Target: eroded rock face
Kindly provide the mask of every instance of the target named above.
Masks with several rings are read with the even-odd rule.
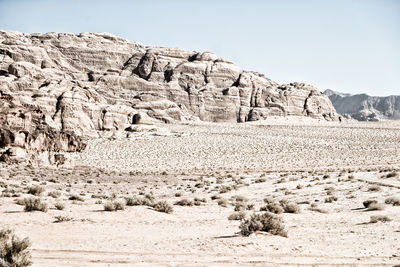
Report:
[[[352,94],[343,94],[329,89],[324,92],[329,98],[338,112],[343,115],[361,121],[378,121],[383,119],[387,119],[400,120],[400,96],[395,96],[395,95],[384,97],[371,96],[364,94],[350,95]]]
[[[295,83],[280,85],[258,73],[241,70],[238,66],[209,52],[200,53],[165,47],[148,47],[105,33],[60,34],[56,33],[36,34],[27,34],[16,32],[0,31],[0,89],[2,93],[11,97],[10,104],[26,108],[28,113],[39,112],[43,116],[47,131],[59,134],[56,138],[64,139],[59,145],[65,149],[70,149],[63,146],[65,140],[74,136],[98,136],[100,132],[124,131],[136,123],[150,124],[156,122],[172,123],[177,121],[200,120],[218,122],[241,122],[258,120],[277,115],[282,116],[301,115],[330,120],[337,120],[338,116],[327,97],[310,85]],[[8,126],[2,124],[0,127],[4,134]],[[65,132],[73,134],[68,137],[64,136]]]
[[[38,109],[27,107],[17,105],[12,96],[0,92],[0,161],[13,162],[24,161],[28,159],[54,163],[59,164],[65,164],[65,157],[64,152],[78,152],[83,150],[85,146],[80,137],[71,132],[56,129],[49,126],[46,122],[46,115]]]

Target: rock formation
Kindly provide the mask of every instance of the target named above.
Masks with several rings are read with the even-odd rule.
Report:
[[[129,130],[133,123],[150,124],[157,122],[171,123],[179,121],[198,120],[217,122],[243,122],[263,119],[269,116],[281,116],[300,115],[337,121],[338,116],[328,98],[312,86],[300,83],[280,85],[258,73],[242,70],[231,62],[220,58],[209,52],[199,53],[172,48],[143,46],[106,33],[60,34],[56,33],[36,34],[26,34],[18,32],[0,31],[0,94],[8,97],[7,104],[2,96],[2,115],[5,119],[0,120],[2,135],[1,148],[5,149],[13,144],[23,148],[51,151],[78,151],[83,148],[79,137],[95,137],[102,133]],[[27,114],[34,119],[22,122],[28,125],[16,127],[7,119],[12,109],[15,122],[19,120],[18,114]],[[25,134],[25,143],[16,145],[16,140],[22,130]],[[50,146],[46,143],[48,138],[56,138],[58,143]],[[7,136],[14,136],[14,141],[3,141]]]
[[[324,94],[328,96],[338,113],[343,115],[361,121],[378,121],[384,119],[389,119],[400,120],[400,96],[393,96],[395,95],[384,97],[370,96],[366,94],[357,94],[355,95],[339,93],[329,89],[325,90]]]

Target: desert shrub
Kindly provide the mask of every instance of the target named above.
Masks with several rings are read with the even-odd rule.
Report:
[[[287,233],[284,228],[283,220],[278,216],[270,212],[266,212],[262,214],[253,214],[250,219],[245,220],[239,225],[240,233],[244,236],[248,236],[252,233],[257,231],[261,231],[268,232],[274,235],[279,235],[287,238]]]
[[[48,193],[48,196],[55,198],[57,198],[61,196],[61,192],[59,191],[52,191]]]
[[[64,210],[65,209],[65,205],[63,203],[59,202],[55,203],[54,205],[57,210]]]
[[[386,207],[382,204],[377,203],[373,203],[369,205],[367,209],[369,211],[380,210],[384,210],[385,208]]]
[[[247,202],[248,200],[246,197],[242,196],[237,195],[239,196],[234,196],[233,199],[237,202]]]
[[[367,208],[372,204],[376,204],[379,202],[377,200],[373,200],[369,199],[371,200],[367,200],[363,202],[363,206],[366,208]]]
[[[105,194],[92,194],[91,197],[92,198],[104,199],[108,199],[108,196]]]
[[[73,219],[74,218],[67,216],[59,215],[54,217],[55,219],[54,223],[58,223],[72,221]]]
[[[219,193],[223,194],[221,193],[226,193],[232,190],[232,188],[228,186],[221,186],[219,190]]]
[[[176,194],[175,192],[175,197],[181,197],[182,196],[182,192],[177,192]]]
[[[231,215],[228,216],[228,220],[244,220],[246,216],[246,213],[242,211],[238,212],[236,212],[231,214]]]
[[[273,203],[275,200],[271,197],[266,197],[263,199],[264,203],[268,204],[269,203]]]
[[[9,267],[20,267],[29,266],[32,264],[31,260],[31,255],[28,249],[31,244],[28,238],[21,239],[16,236],[12,230],[6,229],[2,229],[0,232],[0,266]]]
[[[124,201],[120,201],[114,200],[115,201],[110,201],[104,204],[103,206],[105,211],[111,211],[124,210],[125,208],[125,203]]]
[[[399,174],[396,172],[390,172],[392,173],[388,173],[386,176],[386,178],[390,178],[397,177]]]
[[[376,192],[381,191],[381,188],[379,186],[375,185],[368,188],[369,193],[370,192]]]
[[[154,206],[154,209],[159,212],[161,212],[168,213],[168,214],[173,212],[173,208],[168,202],[164,201],[159,201],[161,202],[157,202]]]
[[[387,216],[384,216],[380,215],[378,216],[371,216],[370,219],[370,223],[377,223],[378,221],[383,222],[388,222],[392,220]]]
[[[303,185],[299,184],[296,186],[296,189],[302,189],[303,187]]]
[[[392,204],[394,206],[400,206],[400,198],[394,197],[389,197],[385,199],[385,203],[388,204]]]
[[[213,195],[212,197],[211,195],[211,200],[214,200],[221,199],[221,196],[219,195]]]
[[[40,196],[44,191],[44,189],[42,187],[38,186],[33,186],[29,188],[27,193],[30,194],[31,194],[35,196]]]
[[[174,205],[185,206],[193,206],[194,204],[195,203],[191,200],[187,199],[182,199],[174,203]]]
[[[148,206],[152,207],[154,204],[154,198],[144,197],[127,197],[129,198],[125,198],[126,204],[128,206],[140,206],[138,205]]]
[[[245,210],[246,208],[246,204],[242,202],[237,202],[234,207],[234,211],[238,211]]]
[[[207,203],[207,202],[206,198],[201,198],[201,199],[196,197],[195,196],[194,201],[197,202]]]
[[[217,203],[218,205],[223,207],[227,207],[228,202],[226,201],[228,200],[223,199],[219,199]]]
[[[300,208],[296,203],[292,202],[283,201],[283,202],[281,201],[280,203],[283,208],[284,212],[287,213],[300,213]]]
[[[337,201],[338,198],[335,196],[332,196],[325,198],[325,203],[331,203],[335,201]]]
[[[254,210],[255,206],[254,204],[248,204],[247,203],[246,210]]]
[[[35,198],[31,197],[33,198],[25,198],[24,201],[24,206],[25,206],[24,210],[28,212],[33,211],[38,211],[47,212],[48,208],[47,204],[44,202],[39,198]]]
[[[282,207],[279,203],[274,202],[272,203],[268,203],[267,205],[260,208],[260,211],[265,211],[277,214],[279,214],[283,213],[284,209]]]
[[[261,183],[266,182],[266,178],[259,178],[254,181],[256,183]]]
[[[69,198],[69,200],[78,201],[84,202],[84,199],[81,197],[77,195],[71,195]]]

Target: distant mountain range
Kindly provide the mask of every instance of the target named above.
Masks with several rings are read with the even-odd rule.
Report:
[[[348,118],[353,118],[360,121],[378,121],[384,119],[400,120],[400,95],[394,95],[383,97],[374,96],[370,96],[366,94],[354,94],[356,95],[341,93],[328,89],[324,91],[324,94],[328,96],[335,108],[337,112]]]

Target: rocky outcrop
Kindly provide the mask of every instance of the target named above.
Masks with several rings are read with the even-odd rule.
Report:
[[[39,124],[45,122],[48,136],[55,134],[55,138],[60,138],[60,144],[51,150],[80,150],[80,145],[73,148],[64,146],[66,141],[77,136],[99,136],[99,134],[123,131],[138,123],[151,124],[156,122],[171,123],[179,121],[200,120],[216,122],[243,122],[263,119],[269,116],[288,116],[295,115],[308,116],[330,120],[337,120],[338,116],[328,98],[319,92],[315,87],[300,83],[280,85],[259,73],[241,70],[238,66],[209,52],[199,53],[172,48],[143,46],[109,34],[102,33],[60,34],[56,33],[36,34],[27,34],[16,32],[0,31],[0,89],[2,93],[11,97],[9,104],[25,108],[22,112],[33,114],[42,114],[42,119]],[[4,133],[8,126],[2,124],[0,127]],[[31,136],[36,135],[31,130]],[[31,124],[35,128],[38,124]]]
[[[47,122],[49,118],[38,109],[15,105],[19,101],[14,101],[12,96],[0,92],[0,161],[13,162],[25,161],[27,159],[49,162],[57,164],[64,164],[67,159],[63,152],[78,152],[83,150],[85,146],[81,139],[71,132],[61,131],[51,127]]]
[[[395,95],[384,97],[370,96],[366,94],[357,94],[355,95],[339,93],[329,89],[325,90],[324,94],[328,96],[338,113],[343,115],[361,121],[378,121],[383,119],[387,119],[400,120],[400,96],[393,96]]]

